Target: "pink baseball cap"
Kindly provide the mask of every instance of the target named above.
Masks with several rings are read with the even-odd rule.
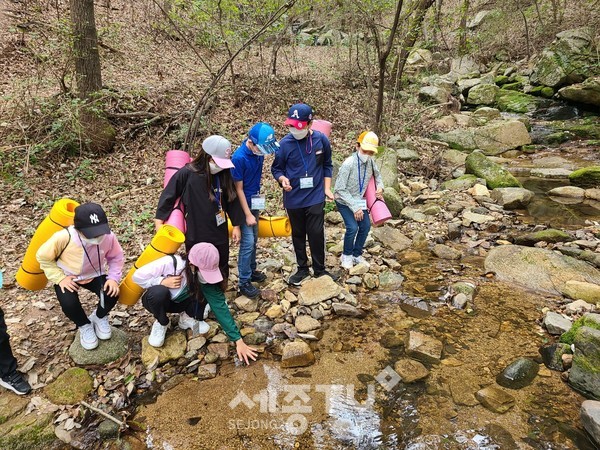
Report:
[[[210,284],[215,284],[222,281],[223,277],[219,268],[219,254],[217,248],[212,244],[203,242],[194,245],[190,250],[188,254],[188,258],[189,262],[198,268],[203,278]]]
[[[217,165],[218,166],[223,169],[234,168],[234,165],[231,160],[231,156],[232,152],[231,148],[231,144],[225,137],[218,135],[212,135],[205,139],[202,144],[202,147],[205,152],[210,155]]]

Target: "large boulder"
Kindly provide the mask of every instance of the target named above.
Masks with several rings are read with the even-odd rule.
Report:
[[[486,180],[487,187],[492,189],[508,187],[522,187],[518,180],[506,169],[492,161],[480,152],[473,152],[466,158],[465,167],[466,172],[477,176]]]
[[[442,104],[447,102],[450,94],[446,89],[440,87],[432,86],[424,86],[419,90],[418,94],[418,98],[421,103],[433,105],[436,104]]]
[[[591,28],[585,27],[579,29],[567,30],[557,34],[555,40],[548,48],[543,51],[541,56],[535,65],[530,78],[532,83],[549,86],[555,88],[565,85],[581,82],[589,77],[600,74],[600,69],[597,64],[594,34]]]
[[[186,335],[180,331],[167,335],[167,336],[162,347],[158,348],[151,346],[148,342],[148,336],[145,336],[142,340],[142,344],[141,359],[144,366],[149,367],[156,363],[159,364],[163,364],[169,361],[178,359],[185,355],[187,347]]]
[[[590,105],[600,106],[600,77],[594,77],[586,80],[582,83],[561,88],[558,93],[560,97],[566,100],[581,103],[592,104]]]
[[[399,186],[398,175],[398,156],[395,150],[391,148],[384,147],[380,148],[375,159],[377,166],[380,170],[384,186],[387,188],[391,188],[398,190]]]
[[[507,112],[522,113],[522,114],[532,112],[538,108],[540,101],[540,99],[534,96],[522,93],[517,91],[505,89],[499,89],[496,94],[496,99],[495,97],[496,105],[499,110]]]
[[[564,242],[569,242],[573,240],[572,236],[566,232],[561,230],[549,228],[549,229],[542,230],[535,232],[529,233],[519,236],[515,237],[515,243],[518,245],[532,246],[539,242],[555,243]]]
[[[311,306],[336,297],[341,293],[341,287],[333,281],[331,277],[326,276],[316,278],[312,278],[304,283],[302,285],[298,294],[298,304],[302,306]]]
[[[71,405],[76,404],[84,400],[94,387],[94,383],[93,379],[85,369],[77,367],[73,367],[65,371],[52,383],[45,387],[44,392],[51,402],[55,404],[66,405]]]
[[[600,402],[593,400],[587,400],[582,403],[580,411],[580,415],[581,421],[585,429],[592,437],[596,443],[600,445]]]
[[[495,272],[497,280],[518,284],[533,290],[561,296],[568,280],[586,281],[591,283],[600,284],[600,271],[587,263],[568,256],[558,254],[550,250],[540,248],[511,245],[505,245],[491,249],[484,262],[486,272]]]
[[[371,229],[371,235],[385,247],[397,252],[404,251],[412,245],[412,240],[404,235],[400,230],[388,226],[384,226]]]
[[[451,60],[450,75],[456,79],[465,78],[471,78],[479,76],[481,67],[479,63],[477,63],[473,57],[466,55],[454,58]]]
[[[564,295],[575,300],[580,299],[592,304],[600,303],[600,285],[591,283],[573,280],[569,280],[565,285],[562,291]]]
[[[517,120],[494,120],[480,127],[452,130],[445,133],[440,133],[436,135],[437,139],[447,143],[452,148],[460,150],[468,150],[481,149],[486,155],[496,155],[508,150],[517,148],[531,143],[531,138],[525,125],[521,122]]]
[[[467,103],[474,105],[490,105],[494,104],[496,95],[499,90],[498,86],[491,84],[480,84],[470,89],[468,93]]]
[[[404,207],[404,204],[401,196],[396,189],[390,187],[386,187],[383,194],[384,200],[392,216],[392,217],[396,218],[400,216],[400,214]]]
[[[580,169],[573,172],[569,175],[569,180],[571,184],[577,186],[588,189],[589,188],[596,188],[600,187],[600,166],[592,166]]]
[[[581,392],[596,399],[600,399],[600,360],[600,330],[585,326],[578,329],[575,335],[574,341],[575,349],[571,370],[569,376],[569,383],[572,387]]]

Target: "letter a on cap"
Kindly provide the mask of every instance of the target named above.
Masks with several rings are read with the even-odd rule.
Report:
[[[299,114],[297,109],[295,109],[292,114],[291,117],[291,118],[295,118],[299,120],[300,118],[299,119]]]

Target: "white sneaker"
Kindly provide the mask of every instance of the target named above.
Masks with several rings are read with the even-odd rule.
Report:
[[[178,326],[183,330],[188,329],[192,329],[196,333],[203,334],[209,332],[210,326],[204,321],[199,321],[191,317],[184,312],[180,314]]]
[[[203,318],[206,319],[207,319],[209,314],[211,310],[210,304],[207,303],[205,307]]]
[[[103,318],[98,318],[96,314],[96,309],[88,318],[93,325],[95,333],[98,338],[102,340],[107,340],[111,338],[112,334],[110,323],[109,325],[108,315]]]
[[[153,324],[151,332],[148,339],[149,344],[154,347],[162,347],[164,343],[168,325],[166,326],[161,325],[156,319]]]
[[[87,324],[79,327],[80,337],[80,342],[82,347],[86,350],[91,350],[95,349],[98,345],[98,339],[94,330],[94,326],[91,324]]]
[[[352,257],[353,261],[353,263],[357,265],[360,264],[364,264],[368,266],[370,266],[370,265],[363,256],[359,256],[357,257]]]
[[[353,266],[354,265],[353,258],[351,255],[346,255],[342,254],[341,257],[341,267],[345,269],[351,269]]]

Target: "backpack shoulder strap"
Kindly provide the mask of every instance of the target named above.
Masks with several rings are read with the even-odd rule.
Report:
[[[68,235],[68,239],[67,242],[63,248],[60,252],[56,257],[56,260],[58,260],[61,256],[68,246],[71,240],[71,234],[67,227],[63,229],[66,230]]]

